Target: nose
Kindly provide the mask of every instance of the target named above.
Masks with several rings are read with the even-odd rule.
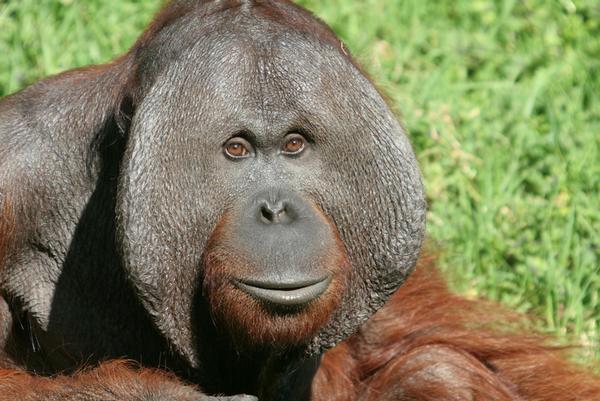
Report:
[[[258,215],[261,223],[266,225],[277,224],[288,224],[293,222],[296,216],[291,202],[286,200],[279,199],[274,201],[272,200],[264,199],[259,202],[259,211]]]

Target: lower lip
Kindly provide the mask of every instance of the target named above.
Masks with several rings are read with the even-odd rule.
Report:
[[[326,278],[313,284],[297,288],[284,289],[278,288],[266,288],[237,281],[236,284],[239,288],[248,294],[259,300],[268,302],[272,304],[286,306],[300,306],[308,303],[316,299],[325,292],[331,282],[331,277]]]

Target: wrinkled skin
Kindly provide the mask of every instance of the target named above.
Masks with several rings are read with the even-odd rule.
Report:
[[[402,283],[415,264],[423,238],[425,205],[419,170],[402,128],[376,89],[359,70],[327,27],[303,10],[284,1],[177,1],[170,3],[128,53],[110,64],[73,71],[45,80],[0,101],[0,206],[5,254],[0,275],[3,302],[0,338],[5,365],[46,374],[74,371],[83,365],[125,357],[148,367],[167,368],[183,379],[200,386],[206,394],[254,394],[262,400],[306,399],[322,353],[355,332]],[[226,153],[231,140],[244,144],[247,154],[237,159]],[[285,151],[291,134],[305,146],[297,155]],[[168,395],[169,399],[194,399],[193,395]],[[55,399],[78,399],[76,391]],[[151,394],[134,399],[156,399]]]

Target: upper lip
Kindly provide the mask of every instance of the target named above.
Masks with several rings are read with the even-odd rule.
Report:
[[[241,290],[258,299],[272,304],[286,306],[297,306],[305,304],[319,297],[328,287],[331,281],[331,276],[327,276],[316,279],[307,279],[291,282],[260,281],[252,279],[248,280],[237,280],[236,284]]]

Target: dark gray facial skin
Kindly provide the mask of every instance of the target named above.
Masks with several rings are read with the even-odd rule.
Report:
[[[127,356],[149,366],[166,366],[211,393],[258,395],[261,400],[304,399],[321,354],[355,332],[401,284],[414,266],[424,234],[425,204],[419,170],[404,131],[376,89],[350,59],[339,42],[327,28],[308,13],[284,1],[177,1],[168,6],[129,53],[108,65],[70,72],[41,82],[0,102],[0,201],[13,207],[17,231],[11,239],[11,250],[0,273],[1,294],[11,304],[11,317],[29,322],[0,343],[22,344],[29,352],[9,356],[25,367],[47,373],[76,368],[80,363]],[[229,158],[223,149],[228,140],[242,137],[250,147],[247,157]],[[296,156],[281,151],[289,134],[299,135],[305,140],[305,149]],[[243,305],[261,321],[253,325],[233,303]],[[27,336],[33,332],[39,344],[31,348]],[[314,322],[310,330],[301,331],[307,321]]]

